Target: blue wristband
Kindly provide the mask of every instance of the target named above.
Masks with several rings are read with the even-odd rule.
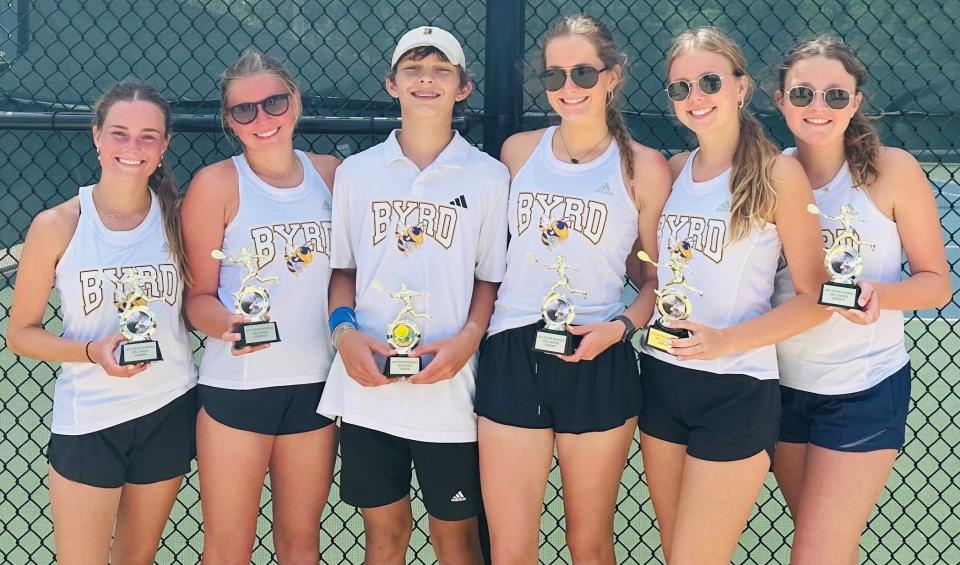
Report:
[[[329,319],[329,325],[331,333],[342,323],[351,323],[355,326],[358,326],[355,312],[353,308],[348,306],[340,306],[331,313]]]

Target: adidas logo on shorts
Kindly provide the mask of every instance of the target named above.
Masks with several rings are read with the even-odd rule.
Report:
[[[452,502],[463,502],[467,501],[467,500],[466,496],[461,492],[463,491],[459,491],[449,500]]]

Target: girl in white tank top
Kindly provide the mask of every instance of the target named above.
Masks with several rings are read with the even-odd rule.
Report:
[[[95,105],[93,136],[102,170],[97,184],[80,188],[78,197],[38,214],[29,230],[19,264],[7,344],[16,355],[62,364],[54,388],[49,484],[58,557],[62,562],[110,561],[111,543],[139,555],[152,555],[158,548],[160,532],[142,525],[164,522],[191,460],[196,370],[181,312],[184,270],[179,239],[176,184],[161,159],[170,139],[170,112],[167,103],[151,85],[129,78],[107,91]],[[161,361],[120,366],[117,355],[126,338],[119,333],[121,302],[136,286],[156,319],[156,329],[151,338],[159,344]],[[54,335],[41,327],[52,286],[59,292],[63,335]],[[137,482],[137,499],[150,503],[117,516],[117,504],[128,484]],[[128,280],[131,286],[114,287],[118,279]]]
[[[582,541],[586,549],[571,544],[572,554],[601,562],[613,557],[613,531],[595,527],[595,523],[612,524],[616,495],[641,401],[635,351],[629,340],[633,329],[648,322],[656,280],[630,252],[635,247],[655,256],[655,226],[670,184],[666,160],[656,151],[633,142],[615,101],[622,86],[625,57],[604,25],[592,17],[582,15],[559,19],[544,40],[545,83],[548,101],[561,118],[560,126],[515,135],[505,142],[501,157],[511,171],[507,265],[481,357],[476,399],[481,459],[493,462],[480,468],[494,561],[537,562],[537,535],[547,475],[555,445],[559,450],[565,492],[594,492],[592,503],[566,504],[568,539]],[[531,352],[546,293],[564,279],[559,290],[574,302],[575,318],[566,331],[583,338],[570,356]],[[626,311],[621,298],[627,270],[641,288],[637,297]],[[571,268],[560,272],[561,259]],[[591,468],[586,474],[569,470]]]
[[[815,189],[814,196],[822,214],[836,216],[841,206],[849,206],[859,218],[853,225],[862,242],[863,271],[858,283],[862,290],[858,309],[829,308],[833,313],[829,320],[776,346],[782,375],[783,417],[774,471],[797,526],[790,562],[823,563],[857,555],[860,535],[892,469],[898,450],[903,448],[909,400],[909,359],[904,343],[904,311],[943,307],[951,298],[949,273],[934,195],[921,167],[908,152],[880,145],[878,136],[861,111],[866,68],[839,38],[822,36],[795,46],[781,62],[775,99],[798,146],[786,152],[799,160]],[[775,304],[794,295],[786,269],[778,275]],[[832,245],[840,225],[821,216],[824,247]],[[904,251],[911,275],[901,280],[901,262]]]
[[[332,182],[337,159],[293,150],[293,133],[301,110],[300,93],[292,77],[277,60],[250,49],[221,75],[222,113],[225,125],[244,147],[242,154],[201,169],[192,181],[183,206],[184,239],[194,278],[187,294],[186,313],[192,325],[208,335],[200,372],[200,412],[196,429],[202,504],[205,522],[204,559],[216,564],[243,553],[248,562],[253,545],[263,478],[269,469],[274,492],[294,492],[298,495],[277,498],[273,510],[278,522],[298,524],[276,540],[278,555],[290,555],[294,548],[309,548],[311,562],[320,560],[316,534],[330,487],[336,450],[336,426],[315,413],[333,354],[326,322]],[[234,295],[243,284],[260,287],[270,295],[269,321],[276,323],[280,342],[236,348],[238,325],[251,320],[235,313]],[[256,257],[249,266],[231,261],[246,254]],[[210,254],[216,249],[229,259],[217,260]]]
[[[666,258],[670,247],[681,246],[689,256],[683,276],[692,290],[684,290],[692,306],[691,319],[671,322],[669,328],[688,330],[689,337],[673,339],[668,353],[647,346],[640,364],[646,404],[640,416],[641,442],[650,491],[654,501],[666,557],[672,563],[716,563],[729,561],[769,468],[778,428],[779,403],[775,343],[825,320],[826,312],[816,304],[816,291],[824,277],[817,222],[804,208],[812,201],[809,186],[797,161],[779,154],[747,107],[753,85],[741,50],[727,35],[715,28],[698,28],[676,37],[667,59],[667,95],[680,122],[697,135],[698,149],[670,159],[675,181],[661,217],[659,232],[660,258]],[[776,308],[769,307],[781,248],[795,266],[793,274],[799,295]],[[675,278],[673,269],[658,268],[660,286]],[[689,506],[680,501],[697,495],[697,503]],[[713,491],[723,496],[702,496]]]

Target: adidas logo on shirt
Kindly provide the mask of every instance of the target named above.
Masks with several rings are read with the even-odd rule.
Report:
[[[448,203],[452,205],[461,207],[465,209],[468,208],[465,197],[465,195],[461,195]]]
[[[731,208],[730,201],[725,201],[723,202],[717,206],[716,211],[721,212],[730,212]]]
[[[609,184],[608,183],[604,183],[594,191],[597,193],[608,195],[612,195],[612,190]]]
[[[452,502],[466,502],[467,500],[466,496],[461,492],[463,491],[459,491],[449,500]]]

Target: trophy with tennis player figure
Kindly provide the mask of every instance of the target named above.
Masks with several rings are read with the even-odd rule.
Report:
[[[255,284],[247,284],[254,280],[263,284],[279,282],[279,277],[261,277],[259,260],[269,258],[268,255],[254,253],[244,246],[239,257],[233,258],[227,256],[217,248],[210,253],[213,258],[222,261],[226,260],[243,266],[247,271],[240,281],[240,288],[233,294],[235,301],[235,313],[248,317],[252,321],[239,324],[237,331],[241,338],[233,344],[238,349],[248,346],[253,346],[281,341],[276,322],[266,320],[270,309],[270,298],[266,289]]]
[[[147,295],[144,291],[143,285],[145,278],[140,276],[135,270],[128,270],[120,277],[101,271],[100,277],[114,283],[114,301],[119,318],[120,333],[128,340],[119,346],[119,364],[123,366],[163,360],[159,344],[151,338],[157,329],[157,317],[150,308],[149,303],[160,300]]]
[[[580,271],[566,262],[565,256],[558,255],[555,263],[548,265],[542,264],[545,269],[555,271],[558,277],[557,281],[552,285],[543,299],[541,307],[541,316],[544,323],[543,327],[536,332],[533,350],[538,352],[565,355],[571,355],[574,350],[574,336],[567,331],[567,326],[573,323],[575,316],[575,306],[573,301],[561,290],[565,289],[572,295],[578,294],[585,299],[587,291],[573,288],[567,275],[567,270]],[[525,258],[532,263],[541,264],[535,257],[532,253],[528,253]]]
[[[668,267],[673,273],[672,279],[655,291],[657,311],[660,315],[656,322],[647,329],[645,340],[646,345],[665,352],[670,352],[672,339],[689,337],[690,333],[685,329],[665,327],[664,322],[669,322],[689,319],[692,313],[692,304],[683,289],[702,295],[701,291],[689,285],[686,281],[685,271],[689,272],[689,263],[692,257],[693,245],[688,239],[668,245],[670,256],[665,264],[655,263],[644,250],[637,253],[638,258],[657,267]]]
[[[863,271],[863,260],[860,251],[861,246],[867,246],[874,250],[875,244],[862,241],[859,235],[852,226],[855,221],[865,221],[848,205],[841,206],[838,214],[834,216],[823,213],[816,205],[811,203],[806,207],[809,212],[840,223],[843,228],[836,235],[831,247],[825,249],[824,264],[832,279],[822,285],[818,304],[853,309],[863,309],[859,304],[861,289],[857,284],[856,279]]]
[[[375,281],[370,286],[375,290],[387,293],[390,297],[401,301],[402,305],[395,318],[387,326],[387,342],[392,347],[395,354],[386,359],[383,370],[384,375],[388,377],[408,377],[421,371],[423,366],[421,357],[410,357],[409,355],[419,344],[422,334],[414,319],[421,318],[430,321],[433,316],[428,313],[418,312],[413,305],[414,298],[426,298],[426,293],[418,292],[409,289],[404,282],[400,282],[400,290],[391,293],[384,290],[381,284]]]

